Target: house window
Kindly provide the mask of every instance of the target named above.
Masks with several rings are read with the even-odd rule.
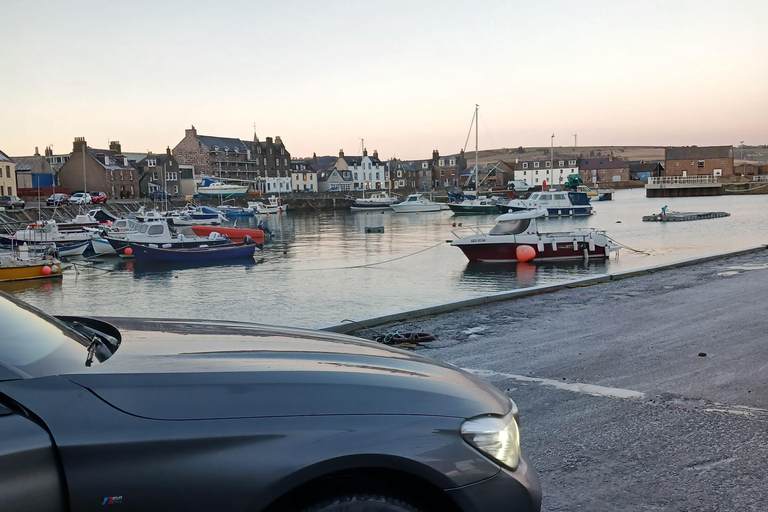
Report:
[[[358,179],[358,174],[356,173],[354,173],[354,180],[357,181]]]
[[[537,175],[538,177],[539,172],[537,169],[535,172],[536,177]]]
[[[441,167],[445,165],[444,159],[440,159],[439,162],[439,166],[441,166]]]
[[[398,170],[396,174],[398,178],[402,178],[403,174],[401,170]]]
[[[174,194],[178,194],[179,193],[179,189],[178,185],[174,185]]]
[[[147,162],[147,166],[150,167],[155,167],[156,165],[156,160],[154,159],[148,159]]]
[[[569,160],[569,166],[575,166],[576,162],[575,160]]]
[[[675,162],[675,166],[678,167],[679,167],[679,163],[681,162],[677,161],[679,162]]]
[[[551,162],[547,161],[545,164],[546,167],[549,168],[551,167]]]
[[[284,159],[284,165],[287,166],[288,166],[288,160],[286,159]]]
[[[534,168],[539,168],[540,166],[540,162],[534,162]]]
[[[425,169],[429,168],[428,167],[428,163],[427,162],[423,162],[422,164],[422,168]]]
[[[705,164],[705,161],[703,160],[698,160],[697,165],[698,168],[703,168]]]
[[[440,177],[444,177],[444,171],[442,168],[440,171]]]
[[[456,161],[455,162],[455,158],[451,158],[450,160],[450,164],[451,166],[455,165]]]
[[[522,169],[527,169],[528,167],[528,163],[526,162],[524,162],[522,166],[524,168]]]
[[[204,154],[204,150],[202,146],[199,149],[199,154],[202,155]]]
[[[558,167],[563,167],[564,165],[564,161],[559,161],[558,165],[560,166]]]
[[[691,166],[697,165],[696,164],[696,162],[695,161],[691,161]]]

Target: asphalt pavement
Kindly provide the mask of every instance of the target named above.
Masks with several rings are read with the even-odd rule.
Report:
[[[520,409],[523,448],[539,473],[543,487],[545,511],[768,511],[768,322],[766,318],[768,295],[768,251],[760,252],[618,280],[472,307],[424,318],[374,327],[380,333],[416,331],[437,334],[437,340],[418,349],[420,353],[468,369],[508,393]],[[369,338],[372,332],[360,329],[358,335]]]

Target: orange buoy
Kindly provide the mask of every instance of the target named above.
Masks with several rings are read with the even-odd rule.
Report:
[[[125,249],[124,253],[129,256],[130,256],[134,253],[133,252],[132,248],[129,247]]]
[[[526,245],[521,245],[516,248],[515,254],[519,262],[526,262],[531,260],[536,257],[536,250],[532,246]]]
[[[51,267],[47,266],[43,266],[41,270],[42,274],[46,276],[50,275],[52,272]]]

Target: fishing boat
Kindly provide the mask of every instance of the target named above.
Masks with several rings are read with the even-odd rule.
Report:
[[[250,202],[247,203],[248,207],[257,214],[281,213],[287,211],[289,205],[283,204],[281,198],[274,196],[270,196],[268,199],[268,204],[262,201]]]
[[[134,218],[139,222],[146,222],[162,220],[166,219],[166,214],[156,209],[148,210],[143,205],[134,213]]]
[[[505,205],[498,205],[498,209],[503,213],[533,209],[543,209],[548,217],[579,216],[587,216],[593,214],[593,208],[590,203],[590,198],[586,192],[560,191],[549,190],[551,191],[534,192],[528,199],[512,199]]]
[[[62,278],[62,270],[60,261],[53,258],[38,258],[34,257],[27,259],[23,259],[15,254],[4,254],[0,256],[0,282],[35,279],[58,278]]]
[[[490,197],[480,197],[479,193],[479,182],[478,178],[479,162],[478,112],[479,106],[476,105],[473,121],[475,125],[476,142],[475,149],[475,162],[473,170],[474,181],[476,190],[472,197],[468,197],[458,203],[449,203],[448,205],[454,214],[494,214],[498,213],[497,203],[496,200]],[[466,191],[464,195],[469,195]]]
[[[220,205],[217,209],[224,214],[227,218],[250,217],[255,216],[256,212],[251,208],[246,208],[228,205]]]
[[[138,262],[171,263],[207,263],[227,261],[250,258],[252,259],[258,246],[252,240],[242,244],[232,244],[224,246],[215,246],[187,248],[166,248],[151,244],[147,245],[131,244],[129,248],[133,251],[134,256]]]
[[[608,258],[611,252],[618,251],[620,246],[612,242],[603,230],[581,228],[572,231],[540,233],[537,226],[537,220],[546,216],[546,212],[542,209],[518,211],[504,214],[497,217],[495,226],[486,233],[480,229],[472,227],[453,231],[457,238],[450,245],[459,247],[470,261],[501,262],[586,259],[593,258]],[[470,234],[460,237],[459,232],[468,230]]]
[[[207,237],[216,232],[228,238],[235,243],[243,243],[244,238],[247,236],[251,238],[254,242],[263,244],[265,239],[265,231],[261,229],[231,228],[206,226],[202,225],[198,226],[191,226],[192,231],[197,235],[203,237]]]
[[[200,196],[207,197],[229,198],[234,197],[243,197],[248,190],[248,186],[223,183],[206,177],[197,186],[197,192]]]
[[[208,225],[217,225],[226,221],[225,215],[216,209],[206,206],[192,206],[188,205],[183,209],[173,212],[173,215],[166,216],[167,221],[175,226]]]
[[[442,204],[431,200],[424,193],[415,193],[407,196],[402,202],[390,205],[390,208],[397,213],[407,213],[430,212],[440,211],[442,208]]]
[[[14,237],[18,242],[39,243],[47,243],[52,242],[58,245],[79,242],[89,241],[93,238],[98,236],[98,230],[84,227],[77,229],[69,229],[65,231],[59,231],[57,222],[51,218],[51,220],[41,221],[28,225],[25,229],[16,231]]]
[[[386,209],[400,202],[396,197],[392,197],[386,192],[377,192],[366,197],[360,198],[356,198],[349,196],[345,198],[349,205],[351,210],[375,210]]]
[[[231,245],[232,241],[218,233],[207,237],[188,237],[182,234],[175,235],[165,221],[155,221],[141,224],[138,231],[120,236],[112,236],[108,234],[105,237],[118,255],[122,257],[129,258],[133,256],[133,252],[130,248],[130,244],[153,244],[165,248],[185,248],[202,246]]]

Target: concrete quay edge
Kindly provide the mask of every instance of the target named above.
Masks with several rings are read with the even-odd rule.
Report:
[[[754,247],[688,259],[647,267],[606,274],[601,274],[559,283],[550,284],[494,293],[450,302],[440,303],[428,306],[379,316],[347,321],[318,328],[321,330],[343,334],[348,334],[359,330],[385,324],[427,316],[442,314],[464,308],[477,306],[494,302],[510,300],[546,293],[551,293],[565,289],[593,285],[610,281],[635,277],[662,271],[685,267],[722,259],[768,250],[768,245],[760,245]]]

